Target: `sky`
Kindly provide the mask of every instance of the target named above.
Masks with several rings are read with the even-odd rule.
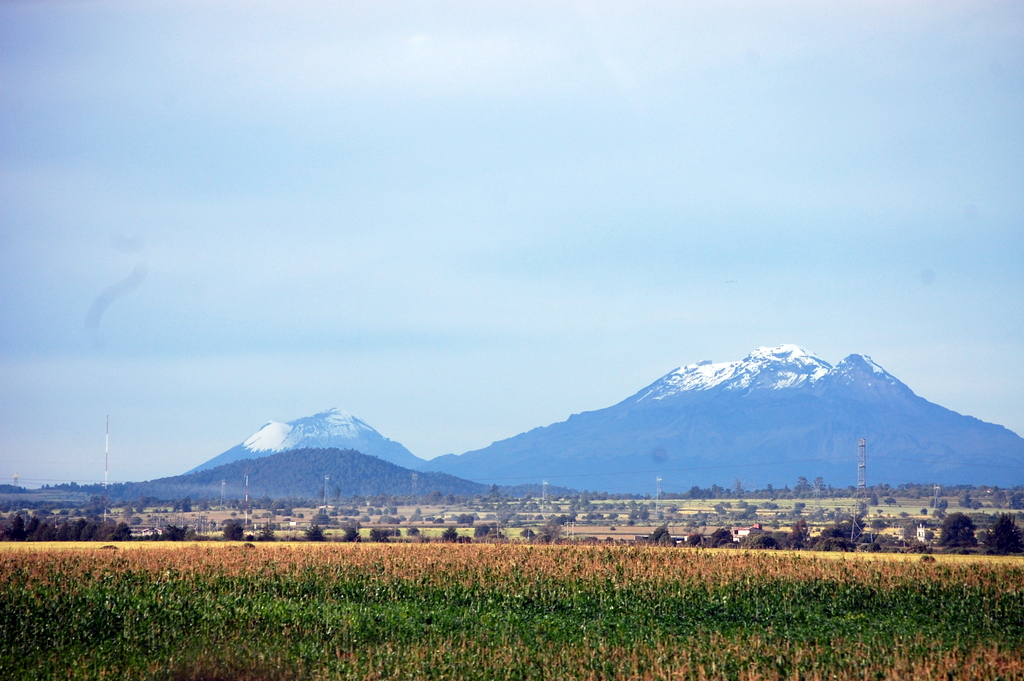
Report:
[[[465,451],[622,400],[682,364],[740,359],[757,347],[795,342],[833,364],[852,353],[866,354],[926,399],[1024,434],[1024,5],[1018,2],[136,2],[0,2],[0,484],[103,480],[105,417],[110,416],[110,481],[139,480],[179,474],[239,443],[269,420],[287,421],[340,406],[424,458]]]

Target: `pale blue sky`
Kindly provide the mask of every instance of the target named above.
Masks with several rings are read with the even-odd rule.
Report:
[[[1024,433],[1024,10],[1020,3],[476,3],[104,2],[0,3],[0,480],[102,480],[104,416],[111,414],[111,480],[141,479],[180,473],[240,442],[268,420],[290,420],[338,405],[424,457],[466,450],[620,400],[683,363],[740,359],[756,346],[795,342],[833,363],[853,352],[867,354],[926,399]]]

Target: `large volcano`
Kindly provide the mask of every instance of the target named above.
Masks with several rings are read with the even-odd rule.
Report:
[[[399,443],[386,438],[362,420],[340,409],[333,409],[285,423],[272,421],[266,424],[242,443],[192,469],[189,473],[205,470],[243,459],[255,459],[290,450],[335,448],[341,450],[355,450],[407,468],[419,468],[425,461],[415,456]]]
[[[1005,428],[953,412],[920,397],[868,357],[854,354],[833,366],[796,345],[787,345],[758,349],[740,361],[723,363],[701,362],[676,369],[617,405],[572,416],[566,421],[536,429],[459,456],[449,455],[432,460],[424,467],[486,483],[515,484],[549,479],[553,484],[616,492],[653,492],[658,475],[665,490],[682,492],[694,485],[782,485],[795,483],[798,476],[826,478],[824,483],[839,487],[855,484],[858,439],[867,439],[868,483],[937,482],[1011,485],[1024,482],[1024,439]]]

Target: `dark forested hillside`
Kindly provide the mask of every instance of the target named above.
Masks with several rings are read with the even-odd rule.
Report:
[[[245,477],[248,473],[250,496],[290,496],[317,498],[324,494],[324,477],[328,476],[327,493],[330,498],[387,494],[392,495],[408,495],[413,493],[414,474],[417,493],[426,494],[436,491],[446,494],[467,495],[486,493],[490,487],[447,474],[435,472],[417,472],[356,451],[329,448],[291,450],[260,458],[239,460],[213,468],[183,475],[136,483],[125,483],[110,487],[111,497],[128,499],[144,495],[164,498],[193,497],[220,498],[223,483],[227,497],[239,497],[245,493]]]

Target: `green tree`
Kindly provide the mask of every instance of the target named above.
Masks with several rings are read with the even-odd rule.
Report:
[[[840,536],[824,536],[824,533],[812,548],[816,551],[835,552],[849,552],[854,551],[856,547],[854,543]]]
[[[649,537],[649,541],[654,544],[669,546],[674,546],[675,544],[666,523],[653,531]]]
[[[173,541],[183,541],[187,533],[187,528],[174,525],[169,525],[164,528],[161,538],[162,540]]]
[[[270,522],[265,522],[256,538],[259,541],[275,541],[275,533]]]
[[[708,537],[706,541],[707,545],[713,548],[726,547],[731,547],[733,544],[732,532],[727,528],[722,527],[718,529]]]
[[[453,542],[457,541],[459,535],[455,526],[449,526],[442,532],[441,537],[442,541],[447,542]]]
[[[939,542],[941,546],[950,547],[972,547],[976,545],[975,526],[970,517],[962,513],[951,513],[943,520]]]
[[[345,526],[341,541],[346,542],[358,542],[361,540],[359,530],[359,525],[356,524]]]
[[[241,541],[243,538],[244,532],[242,524],[236,520],[227,520],[223,526],[223,535],[226,540],[235,541]]]
[[[1024,542],[1021,531],[1017,526],[1011,514],[1000,514],[989,528],[984,543],[990,549],[999,554],[1018,553],[1024,551]]]
[[[769,549],[773,550],[778,548],[778,542],[770,534],[753,534],[748,536],[743,543],[743,548],[752,549]]]
[[[20,514],[15,515],[10,528],[7,533],[7,537],[12,541],[25,541],[28,535],[27,534],[24,520]]]
[[[788,536],[786,543],[789,549],[801,550],[807,547],[810,537],[810,532],[806,520],[800,519],[791,526],[791,530]]]
[[[483,539],[493,534],[497,537],[498,531],[496,524],[482,524],[476,526],[474,529],[474,538],[479,539]]]
[[[304,535],[306,541],[315,542],[322,542],[326,541],[326,537],[321,527],[315,523],[312,524],[305,530]]]
[[[552,519],[545,525],[538,530],[534,540],[540,543],[555,543],[561,537],[562,528],[557,519]]]
[[[132,537],[131,529],[127,523],[122,522],[117,524],[110,537],[111,541],[129,541]]]
[[[389,531],[375,527],[370,529],[369,538],[371,542],[376,542],[387,543],[389,540]]]

